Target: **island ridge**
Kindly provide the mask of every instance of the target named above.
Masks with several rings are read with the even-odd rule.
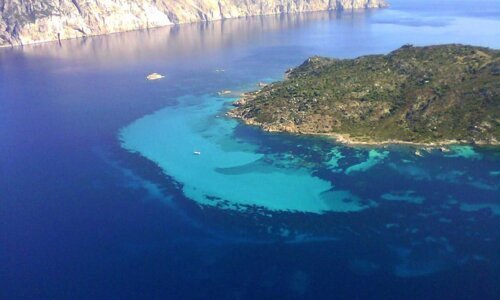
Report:
[[[311,57],[298,67],[287,71],[285,80],[268,85],[257,91],[246,94],[234,104],[236,108],[228,112],[229,116],[241,119],[247,124],[261,126],[265,131],[334,136],[338,141],[350,144],[367,144],[371,145],[399,143],[433,145],[464,143],[498,145],[500,133],[500,51],[486,48],[462,45],[445,45],[422,47],[407,45],[386,55],[373,55],[344,60],[319,57]]]

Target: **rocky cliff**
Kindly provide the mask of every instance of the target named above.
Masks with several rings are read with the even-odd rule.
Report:
[[[217,20],[240,17],[261,15],[329,10],[362,9],[367,8],[379,8],[387,5],[385,0],[157,0],[151,1],[143,0],[6,0],[0,0],[0,46],[18,45],[72,38],[149,28],[182,23]]]

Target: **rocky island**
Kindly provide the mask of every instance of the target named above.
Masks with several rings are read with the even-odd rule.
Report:
[[[402,143],[428,145],[463,143],[498,145],[500,133],[500,51],[486,48],[462,45],[446,45],[423,47],[406,45],[386,55],[373,55],[344,60],[319,57],[311,57],[298,67],[287,71],[285,80],[268,85],[255,92],[249,93],[233,104],[237,107],[229,112],[229,116],[241,119],[247,124],[261,126],[265,131],[332,136],[341,142],[353,144],[383,144]]]
[[[383,0],[234,0],[158,0],[154,1],[138,0],[36,0],[29,1],[15,0],[1,0],[0,5],[0,47],[27,44],[112,33],[192,22],[209,21],[251,16],[331,10],[343,10],[387,7],[387,3]]]

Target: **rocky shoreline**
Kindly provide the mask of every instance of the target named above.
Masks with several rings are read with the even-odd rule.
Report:
[[[447,150],[446,146],[459,145],[495,146],[500,146],[500,142],[495,140],[493,141],[479,141],[457,140],[445,140],[430,142],[412,142],[408,141],[391,139],[387,140],[376,140],[365,137],[352,137],[348,134],[336,133],[320,133],[308,131],[304,131],[292,126],[278,126],[271,124],[266,124],[258,122],[251,118],[247,118],[241,114],[236,110],[232,109],[225,114],[229,117],[237,119],[247,125],[258,127],[267,132],[274,133],[283,133],[331,138],[341,144],[348,146],[363,146],[378,147],[394,145],[402,145],[421,148],[435,149],[439,149],[445,153]],[[238,107],[249,102],[254,98],[245,93],[241,98],[234,102],[233,106]]]

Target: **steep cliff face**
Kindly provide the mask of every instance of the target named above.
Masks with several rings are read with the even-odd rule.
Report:
[[[378,8],[387,6],[385,0],[157,0],[153,1],[141,0],[0,0],[0,46],[18,45],[72,38],[163,26],[182,23],[217,20],[239,17],[286,13],[292,13],[314,11],[373,8]]]

